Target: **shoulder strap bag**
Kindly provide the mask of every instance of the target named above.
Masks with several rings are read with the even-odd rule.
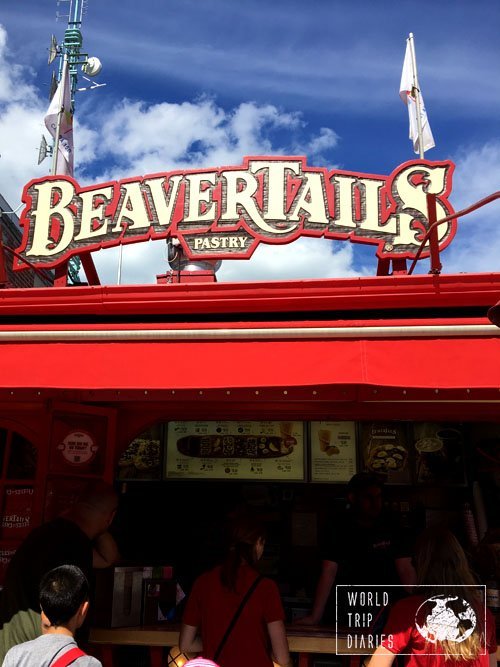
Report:
[[[55,662],[51,663],[51,667],[67,667],[79,658],[88,655],[78,647],[73,647],[58,658]]]
[[[245,606],[260,582],[263,578],[262,575],[258,575],[247,591],[225,632],[214,655],[213,662],[217,662],[220,655],[233,629]]]

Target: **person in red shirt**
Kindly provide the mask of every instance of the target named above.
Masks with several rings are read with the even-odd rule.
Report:
[[[373,654],[369,667],[391,667],[397,654],[405,655],[405,667],[481,667],[496,667],[496,653],[495,618],[486,608],[474,576],[469,567],[465,553],[455,536],[448,529],[434,528],[425,532],[417,544],[416,565],[418,583],[425,587],[417,589],[419,593],[398,601],[391,610],[383,634],[384,639]]]
[[[256,518],[248,514],[240,515],[233,520],[229,552],[222,565],[202,575],[195,581],[184,612],[179,643],[182,652],[203,652],[203,656],[213,660],[222,667],[273,667],[273,660],[282,667],[291,667],[290,658],[284,624],[284,612],[277,585],[269,578],[260,578],[256,566],[264,551],[264,528]],[[239,607],[253,584],[256,585],[228,635],[227,631]],[[220,646],[225,634],[227,640]]]

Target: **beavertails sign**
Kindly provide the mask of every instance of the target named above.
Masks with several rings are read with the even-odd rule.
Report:
[[[134,242],[172,237],[178,238],[187,257],[193,259],[250,258],[259,244],[285,244],[304,236],[376,244],[378,258],[412,258],[417,250],[427,227],[426,193],[436,194],[438,220],[454,212],[448,201],[454,167],[450,161],[436,162],[416,160],[405,163],[386,176],[308,167],[304,157],[246,157],[242,166],[202,170],[175,171],[81,187],[71,177],[53,176],[33,180],[24,187],[23,200],[26,205],[21,218],[24,234],[19,253],[31,263],[44,268],[54,267],[74,255]],[[456,221],[438,227],[440,249],[447,246],[455,235]],[[21,259],[16,259],[14,269],[28,268]]]

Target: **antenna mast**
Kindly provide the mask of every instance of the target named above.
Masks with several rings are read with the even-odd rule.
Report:
[[[63,16],[57,12],[57,19],[62,18],[68,18],[67,27],[64,34],[64,39],[59,49],[59,53],[58,82],[61,79],[64,55],[67,55],[71,86],[71,92],[72,110],[74,113],[75,105],[75,93],[77,89],[78,81],[78,66],[86,66],[89,59],[88,54],[82,51],[83,39],[81,30],[83,17],[86,12],[88,4],[88,0],[58,0],[58,6],[63,3],[69,3],[69,14]]]
[[[97,76],[103,68],[98,58],[90,56],[83,51],[83,38],[81,30],[84,16],[87,10],[88,0],[57,0],[57,6],[65,5],[69,12],[61,14],[56,11],[56,20],[67,19],[67,25],[62,43],[58,44],[55,37],[51,36],[48,61],[49,66],[58,57],[57,74],[52,73],[52,80],[50,88],[50,101],[55,93],[62,79],[64,63],[66,59],[69,73],[71,105],[71,114],[75,113],[75,92],[94,88],[106,85],[93,82],[89,77]],[[43,136],[40,146],[38,162],[39,164],[49,155],[55,156],[58,150],[56,144],[58,134],[57,131],[50,146]],[[70,280],[74,283],[78,283],[81,264],[79,257],[75,256],[68,261],[68,272]],[[79,66],[86,75],[82,77],[92,85],[78,89]],[[51,173],[55,173],[57,159],[54,159],[54,166]]]

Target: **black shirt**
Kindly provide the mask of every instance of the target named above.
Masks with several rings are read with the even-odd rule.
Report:
[[[336,523],[331,526],[324,542],[322,552],[322,559],[338,563],[338,570],[336,578],[336,584],[369,585],[396,584],[400,583],[395,564],[396,559],[410,557],[412,552],[410,540],[391,517],[383,514],[370,526],[363,525],[357,522],[355,514],[348,510]]]
[[[90,583],[92,576],[92,559],[93,547],[92,542],[84,532],[73,522],[64,518],[58,518],[33,530],[15,553],[6,571],[4,588],[0,595],[0,627],[11,619],[18,611],[31,609],[39,613],[39,583],[44,574],[55,567],[66,564],[76,565],[83,571]]]

